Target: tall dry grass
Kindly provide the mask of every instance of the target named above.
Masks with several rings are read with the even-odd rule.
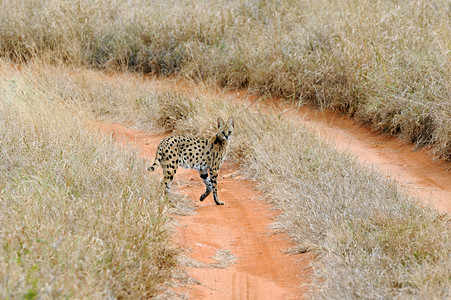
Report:
[[[120,150],[113,140],[94,133],[88,122],[93,119],[90,111],[81,106],[82,94],[71,94],[76,89],[81,90],[79,81],[74,90],[63,90],[59,84],[67,75],[52,71],[42,72],[37,69],[17,72],[2,63],[0,67],[0,284],[0,299],[56,299],[65,298],[88,299],[115,299],[120,298],[147,299],[158,294],[171,277],[176,264],[176,251],[172,247],[167,204],[161,200],[158,181],[147,176],[144,163],[134,152]]]
[[[203,89],[190,91],[191,95],[159,91],[159,86],[142,78],[125,74],[111,76],[99,72],[36,67],[30,74],[38,74],[40,84],[34,86],[34,93],[45,93],[50,99],[59,94],[67,96],[58,99],[68,105],[77,105],[92,112],[99,119],[132,123],[143,129],[173,130],[178,133],[194,135],[207,135],[214,132],[214,119],[219,116],[225,117],[233,115],[237,121],[229,159],[241,164],[241,171],[248,177],[256,180],[269,201],[284,212],[273,227],[289,232],[298,245],[291,252],[311,251],[317,255],[317,261],[314,266],[314,298],[327,299],[396,298],[411,298],[415,299],[436,298],[443,299],[451,296],[451,234],[449,217],[427,208],[416,205],[414,200],[403,194],[394,183],[372,170],[360,166],[346,154],[336,152],[329,146],[285,118],[283,114],[268,115],[251,111],[248,107],[236,104],[230,96],[218,97],[205,96]]]
[[[293,1],[289,0],[271,1],[206,1],[179,0],[167,1],[114,1],[104,0],[48,1],[25,0],[21,1],[2,1],[0,5],[0,56],[22,62],[37,58],[56,63],[94,66],[105,69],[124,69],[165,75],[176,74],[198,80],[210,80],[224,87],[235,88],[247,87],[255,92],[283,97],[294,101],[345,112],[384,132],[397,135],[402,139],[418,146],[433,145],[433,151],[437,157],[451,159],[451,128],[450,124],[451,68],[450,60],[451,38],[451,6],[448,0],[382,1]]]

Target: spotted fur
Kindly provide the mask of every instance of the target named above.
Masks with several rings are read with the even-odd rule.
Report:
[[[217,180],[219,168],[224,158],[234,127],[234,121],[231,117],[226,124],[221,118],[218,118],[218,133],[210,138],[206,139],[194,137],[176,136],[165,137],[160,143],[157,148],[155,160],[152,166],[147,169],[153,172],[158,165],[162,166],[164,175],[163,184],[165,187],[165,192],[169,193],[173,178],[179,166],[198,170],[200,176],[206,188],[205,192],[199,197],[202,202],[213,190],[213,196],[214,200],[217,205],[223,205],[224,202],[219,201],[217,194]]]

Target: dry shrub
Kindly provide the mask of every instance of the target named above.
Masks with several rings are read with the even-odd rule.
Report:
[[[173,131],[180,126],[177,124],[187,119],[192,118],[192,115],[195,114],[196,107],[195,106],[195,101],[190,98],[181,95],[167,94],[163,94],[158,97],[158,104],[159,108],[155,117],[155,125],[169,131]]]

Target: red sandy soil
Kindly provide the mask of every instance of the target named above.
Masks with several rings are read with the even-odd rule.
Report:
[[[196,208],[196,215],[174,216],[178,224],[174,243],[187,251],[185,255],[203,266],[184,267],[189,276],[199,283],[173,289],[177,294],[188,294],[190,299],[303,299],[308,294],[312,271],[310,266],[311,258],[309,254],[288,255],[283,252],[294,246],[285,234],[272,232],[268,227],[279,213],[270,207],[261,197],[253,182],[238,178],[236,168],[227,164],[222,164],[219,174],[219,183],[218,197],[225,202],[224,206],[216,206],[211,195],[202,202],[198,200],[204,190],[204,186],[196,170],[178,169],[172,188],[188,196]],[[139,147],[141,155],[152,163],[156,148],[164,135],[150,134],[139,132],[118,124],[102,124],[101,127],[106,131],[112,132],[118,140]],[[218,262],[213,258],[218,250],[228,250],[237,260],[229,266],[218,268]],[[162,178],[161,167],[154,175]]]

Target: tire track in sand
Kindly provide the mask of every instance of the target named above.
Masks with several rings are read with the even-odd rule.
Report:
[[[278,211],[272,209],[265,201],[259,200],[261,196],[252,181],[240,179],[234,166],[224,163],[221,167],[218,181],[219,187],[218,194],[220,199],[225,202],[225,206],[216,206],[210,195],[203,203],[198,199],[205,189],[197,171],[179,168],[175,177],[172,188],[189,197],[196,210],[196,214],[187,216],[174,216],[178,224],[173,243],[187,251],[185,254],[191,262],[184,268],[190,277],[199,283],[173,289],[175,293],[188,294],[191,299],[302,299],[307,295],[312,274],[310,254],[287,255],[283,252],[294,245],[286,234],[273,232],[267,227],[275,221]],[[119,124],[101,124],[102,129],[113,133],[117,140],[139,148],[142,156],[153,161],[156,148],[163,136],[158,134],[149,134],[133,130]],[[229,265],[215,259],[220,253],[237,260]],[[156,176],[162,177],[161,167]]]

